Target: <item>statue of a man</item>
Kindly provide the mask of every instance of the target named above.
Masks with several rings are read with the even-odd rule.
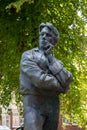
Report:
[[[56,28],[50,23],[46,22],[47,23],[41,23],[39,27],[39,46],[36,48],[34,48],[23,53],[21,60],[20,67],[20,84],[21,88],[20,91],[23,96],[24,116],[24,130],[57,130],[58,125],[59,109],[60,105],[59,100],[59,94],[61,93],[65,93],[68,91],[70,83],[72,82],[72,76],[70,72],[66,70],[63,66],[63,63],[54,57],[52,53],[52,49],[54,48],[57,43],[59,39],[59,34]]]

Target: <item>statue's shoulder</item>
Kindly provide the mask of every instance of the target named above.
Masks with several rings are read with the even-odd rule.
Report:
[[[25,51],[24,53],[23,51],[22,57],[33,58],[34,52],[38,51],[38,48],[33,48],[33,49]]]

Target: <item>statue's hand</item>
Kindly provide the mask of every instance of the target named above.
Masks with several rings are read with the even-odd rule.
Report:
[[[44,48],[44,52],[46,56],[47,54],[47,56],[52,53],[52,49],[55,47],[51,44],[49,42]]]
[[[52,54],[48,54],[50,55],[47,55],[47,57],[49,64],[50,66],[50,64],[53,65],[55,61],[54,62],[54,58]]]
[[[44,54],[42,53],[37,53],[37,56],[35,53],[33,57],[34,60],[41,69],[46,70],[47,70],[47,67],[48,61]]]

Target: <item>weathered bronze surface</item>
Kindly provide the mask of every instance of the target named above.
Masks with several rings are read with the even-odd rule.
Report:
[[[24,130],[57,130],[58,124],[59,111],[60,107],[59,100],[59,94],[61,93],[65,93],[68,91],[70,83],[72,82],[72,77],[71,73],[64,68],[63,63],[54,57],[52,53],[52,50],[58,42],[59,38],[59,34],[57,29],[50,23],[46,22],[47,23],[41,23],[39,27],[39,46],[36,48],[34,48],[23,53],[21,60],[20,67],[20,87],[21,85],[20,91],[23,96],[24,114]]]

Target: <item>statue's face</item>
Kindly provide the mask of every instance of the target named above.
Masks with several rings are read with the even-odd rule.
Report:
[[[39,47],[44,50],[49,44],[54,44],[54,37],[53,39],[54,35],[52,32],[52,31],[49,30],[49,28],[45,27],[41,30],[39,37]]]

